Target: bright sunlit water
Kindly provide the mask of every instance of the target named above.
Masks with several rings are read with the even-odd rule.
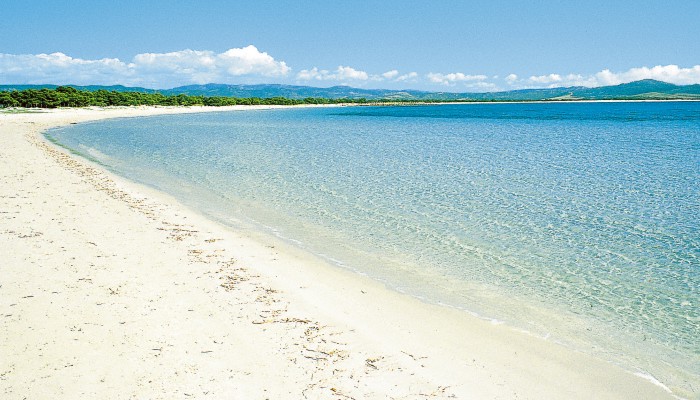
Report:
[[[235,227],[252,227],[320,255],[336,265],[366,274],[397,290],[468,311],[602,357],[632,370],[649,374],[681,394],[700,390],[700,102],[660,103],[497,104],[310,108],[178,115],[102,121],[51,130],[46,136],[126,177],[171,193],[188,205]]]

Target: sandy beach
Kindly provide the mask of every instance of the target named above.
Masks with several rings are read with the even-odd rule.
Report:
[[[659,399],[674,398],[666,388],[650,379],[552,342],[448,308],[424,303],[362,276],[332,266],[288,244],[263,241],[254,233],[233,231],[194,212],[167,195],[116,176],[45,141],[40,132],[55,126],[107,118],[210,111],[242,112],[253,107],[235,106],[223,108],[182,108],[148,107],[100,109],[65,109],[26,113],[0,113],[0,395],[6,399],[138,398],[143,399],[413,399],[436,398],[485,399]]]

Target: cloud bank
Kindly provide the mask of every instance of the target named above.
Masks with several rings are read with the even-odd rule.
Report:
[[[562,75],[554,73],[550,74],[533,76],[521,80],[517,75],[512,74],[505,78],[506,83],[512,88],[532,88],[578,86],[594,87],[616,85],[646,79],[652,79],[680,85],[700,84],[700,64],[687,68],[683,68],[676,65],[659,65],[652,67],[640,67],[621,72],[615,72],[605,69],[591,75],[572,74]]]
[[[46,84],[111,85],[142,86],[150,88],[168,88],[189,84],[220,83],[285,83],[387,87],[394,87],[402,89],[417,88],[425,90],[476,91],[489,91],[576,86],[594,87],[620,84],[645,79],[653,79],[681,85],[700,83],[700,65],[681,67],[673,64],[650,67],[638,67],[620,72],[604,69],[596,73],[586,75],[575,73],[548,73],[540,75],[522,76],[512,73],[504,77],[458,72],[431,72],[420,74],[414,71],[403,73],[396,69],[389,69],[384,72],[372,73],[343,64],[332,70],[316,67],[301,69],[295,75],[286,63],[250,45],[246,47],[235,48],[219,53],[207,50],[186,50],[164,53],[138,53],[129,63],[116,58],[88,59],[75,58],[63,53],[14,55],[0,53],[0,84]]]
[[[450,73],[446,74],[438,73],[428,73],[426,76],[430,82],[444,85],[448,86],[452,86],[459,82],[484,81],[489,78],[485,75],[469,75],[459,72],[457,73]]]
[[[307,83],[311,81],[331,81],[342,84],[350,84],[358,86],[364,86],[366,82],[387,82],[391,83],[404,82],[417,82],[418,73],[412,72],[401,74],[398,70],[393,69],[380,74],[370,74],[364,71],[347,66],[340,66],[332,71],[317,68],[317,67],[302,70],[296,74],[296,79],[298,83]]]
[[[89,60],[74,58],[59,52],[48,54],[24,55],[0,54],[0,75],[3,83],[38,83],[75,84],[112,84],[137,85],[161,88],[193,83],[230,83],[243,76],[254,77],[284,77],[292,70],[282,61],[278,61],[265,52],[261,52],[254,46],[250,45],[242,48],[233,48],[221,53],[206,51],[185,50],[167,53],[146,53],[136,55],[131,62],[127,63],[115,58],[107,58],[96,60]]]
[[[351,67],[341,65],[334,71],[320,70],[316,67],[309,69],[301,70],[296,77],[298,81],[309,81],[313,80],[322,81],[337,81],[341,82],[354,81],[365,81],[371,78],[366,71],[357,70]]]

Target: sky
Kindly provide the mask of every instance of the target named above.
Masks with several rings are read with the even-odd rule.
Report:
[[[407,89],[459,92],[474,92],[566,86],[601,86],[645,79],[656,79],[678,84],[700,84],[700,0],[631,1],[483,1],[423,0],[267,1],[93,0],[87,1],[3,0],[0,22],[0,84],[116,84],[162,89],[191,84],[217,83],[236,84],[274,83],[325,87],[339,85],[367,88]]]

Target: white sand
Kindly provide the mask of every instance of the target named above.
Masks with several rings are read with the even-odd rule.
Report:
[[[26,114],[0,114],[0,398],[7,399],[141,398],[146,399],[207,398],[216,399],[411,399],[434,398],[491,399],[660,399],[672,397],[663,388],[607,363],[500,325],[494,325],[459,311],[430,305],[391,291],[376,282],[326,264],[294,248],[255,241],[245,232],[234,232],[204,218],[165,195],[108,174],[45,143],[38,133],[52,126],[102,118],[205,111],[200,108],[119,108],[106,110],[75,109]]]

